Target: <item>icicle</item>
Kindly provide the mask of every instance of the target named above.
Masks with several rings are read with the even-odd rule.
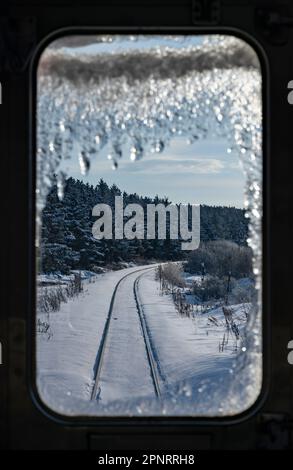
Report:
[[[60,171],[57,176],[57,193],[59,200],[63,200],[64,196],[65,185],[66,179],[66,174],[62,171]]]
[[[88,172],[90,168],[90,161],[88,157],[87,156],[84,151],[81,151],[79,155],[79,159],[80,169],[82,175],[86,175]]]

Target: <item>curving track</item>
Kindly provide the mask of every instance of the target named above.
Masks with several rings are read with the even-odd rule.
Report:
[[[147,271],[154,268],[148,267],[137,270],[122,277],[116,285],[111,300],[108,314],[94,367],[94,385],[92,390],[91,399],[100,401],[104,403],[111,400],[126,400],[135,396],[147,396],[154,395],[159,398],[161,394],[160,387],[160,380],[158,370],[146,324],[142,306],[139,299],[138,286],[139,278]]]

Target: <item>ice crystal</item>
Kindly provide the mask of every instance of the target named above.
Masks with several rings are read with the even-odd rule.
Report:
[[[175,136],[185,136],[188,143],[208,137],[218,136],[227,139],[227,153],[238,153],[246,177],[245,204],[246,215],[249,219],[249,243],[254,253],[254,270],[258,295],[249,322],[246,345],[238,355],[237,364],[232,372],[229,393],[211,402],[209,410],[198,405],[197,414],[232,414],[247,408],[255,399],[261,386],[261,279],[262,157],[262,122],[261,77],[257,56],[247,44],[236,38],[225,36],[207,36],[197,43],[193,37],[173,36],[145,38],[141,36],[126,37],[116,36],[97,36],[87,41],[97,44],[94,52],[86,53],[74,48],[69,53],[60,40],[50,46],[41,57],[38,73],[37,144],[37,227],[41,221],[41,212],[56,175],[59,198],[63,198],[65,175],[60,163],[68,159],[77,159],[82,174],[89,172],[91,159],[99,156],[99,152],[107,145],[112,146],[108,158],[113,169],[119,169],[119,158],[130,158],[134,162],[143,157],[146,152],[160,153]],[[177,414],[175,403],[182,393],[187,400],[193,393],[184,385],[165,412]],[[150,414],[157,411],[144,403],[138,405],[139,413]],[[68,38],[69,44],[78,43],[78,38]],[[140,48],[141,41],[146,45]],[[203,390],[202,384],[198,392]]]

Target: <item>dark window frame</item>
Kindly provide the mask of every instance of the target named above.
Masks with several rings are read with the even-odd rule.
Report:
[[[268,112],[269,82],[269,72],[266,54],[259,42],[251,35],[237,28],[216,26],[209,27],[106,27],[69,27],[58,29],[44,38],[39,44],[31,62],[30,75],[30,101],[29,106],[30,116],[29,187],[30,214],[29,225],[29,269],[28,274],[29,290],[28,309],[30,313],[27,327],[28,361],[28,384],[31,397],[37,408],[47,417],[60,424],[78,426],[125,426],[129,427],[144,426],[152,424],[158,426],[214,426],[240,423],[252,417],[262,408],[268,395],[270,380],[270,293],[270,281],[268,269],[270,256],[269,217],[269,196],[268,191],[270,150],[269,139],[269,116]],[[254,50],[260,62],[262,78],[262,101],[263,135],[262,144],[263,166],[262,192],[263,196],[262,247],[262,356],[263,360],[262,387],[259,395],[254,404],[247,410],[237,415],[221,417],[177,417],[172,416],[164,417],[132,417],[76,416],[72,417],[60,414],[50,409],[42,400],[37,389],[36,380],[36,330],[35,326],[36,310],[35,300],[36,296],[35,229],[35,206],[36,200],[35,193],[36,171],[36,114],[37,92],[37,71],[38,63],[42,53],[50,43],[67,35],[90,35],[93,34],[127,34],[162,35],[166,34],[181,35],[223,34],[234,36],[248,43]]]

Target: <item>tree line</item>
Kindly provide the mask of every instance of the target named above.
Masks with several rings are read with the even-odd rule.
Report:
[[[99,203],[109,204],[114,213],[115,203],[115,196],[123,196],[123,201],[125,205],[133,203],[139,204],[145,209],[148,204],[162,204],[167,205],[172,202],[167,197],[161,198],[157,195],[153,198],[123,191],[118,188],[116,184],[109,185],[102,179],[94,186],[71,177],[66,182],[64,197],[61,201],[57,194],[57,184],[53,185],[46,202],[42,215],[41,241],[38,255],[39,271],[44,273],[55,272],[67,273],[73,269],[97,271],[106,266],[113,267],[119,263],[132,261],[141,262],[148,260],[170,261],[181,260],[187,258],[187,252],[181,251],[181,239],[173,240],[169,239],[170,227],[170,222],[167,217],[167,236],[165,240],[152,239],[135,240],[96,240],[92,234],[92,227],[95,219],[92,215],[92,208]],[[248,232],[248,222],[244,215],[244,210],[233,207],[211,206],[201,205],[201,240],[206,241],[227,239],[241,246],[245,246]]]

